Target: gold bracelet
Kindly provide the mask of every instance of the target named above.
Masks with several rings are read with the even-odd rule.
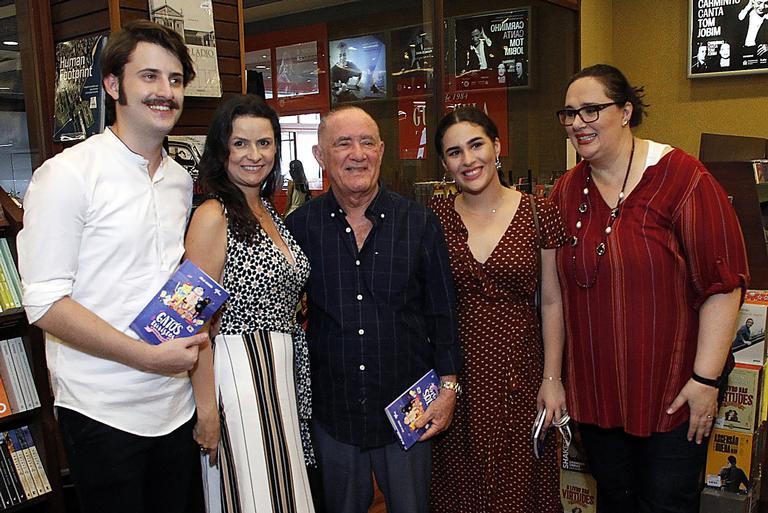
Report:
[[[562,381],[561,377],[551,376],[546,376],[541,380],[546,381]]]

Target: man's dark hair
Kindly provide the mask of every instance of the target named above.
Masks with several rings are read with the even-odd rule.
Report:
[[[120,84],[123,78],[124,69],[139,42],[145,42],[161,46],[178,58],[182,65],[183,73],[183,81],[184,87],[195,78],[194,65],[184,42],[179,34],[167,27],[148,20],[141,19],[131,21],[125,24],[120,31],[110,35],[100,61],[101,73],[104,78],[110,74],[116,76]],[[114,119],[114,100],[108,93],[106,97],[107,113],[108,118]],[[121,88],[118,100],[123,106],[126,102]]]
[[[731,465],[736,465],[737,461],[737,460],[733,455],[729,455],[727,458],[728,463],[733,464]]]
[[[273,167],[262,183],[260,197],[271,198],[281,177],[280,164],[281,132],[278,115],[260,96],[252,95],[235,95],[219,106],[211,121],[200,163],[200,181],[205,193],[216,198],[223,203],[229,217],[232,221],[233,234],[240,240],[247,240],[254,236],[258,237],[260,233],[260,225],[251,210],[243,193],[230,179],[227,173],[227,166],[229,155],[229,140],[231,136],[233,123],[236,118],[247,116],[267,119],[272,127],[276,152]]]

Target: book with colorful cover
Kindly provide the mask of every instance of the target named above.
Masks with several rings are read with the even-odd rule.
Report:
[[[404,449],[407,450],[415,444],[426,430],[428,426],[421,428],[416,428],[415,423],[437,397],[439,393],[439,385],[440,381],[434,369],[431,369],[385,408],[385,412]]]
[[[131,324],[130,328],[141,338],[151,344],[156,345],[177,337],[187,337],[196,334],[200,329],[229,298],[229,293],[213,279],[189,260],[185,260]]]

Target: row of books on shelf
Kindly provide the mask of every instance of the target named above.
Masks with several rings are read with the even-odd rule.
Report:
[[[22,307],[20,278],[7,241],[6,239],[0,237],[0,311],[4,311]]]
[[[45,494],[51,491],[51,486],[42,463],[38,449],[27,425],[19,428],[5,431],[0,434],[0,510],[9,508],[26,501]]]
[[[750,289],[740,310],[731,349],[737,363],[729,377],[726,392],[717,414],[709,441],[705,474],[705,487],[701,499],[701,512],[706,513],[721,511],[724,507],[730,511],[749,512],[754,511],[760,500],[766,465],[766,453],[768,409],[768,369],[766,365],[766,347],[765,338],[768,319],[768,291]]]
[[[40,406],[40,402],[32,375],[24,344],[21,338],[15,338],[0,341],[0,418],[35,408]]]

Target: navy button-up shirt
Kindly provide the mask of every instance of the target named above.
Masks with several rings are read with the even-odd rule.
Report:
[[[332,191],[303,206],[288,217],[286,224],[311,262],[311,273],[307,288],[309,303],[308,338],[311,364],[314,416],[331,436],[342,442],[363,447],[377,447],[397,440],[384,412],[384,408],[432,367],[441,375],[458,374],[462,360],[457,337],[455,314],[455,297],[448,256],[442,229],[436,216],[426,208],[382,187],[365,212],[373,226],[362,248],[358,251],[354,233]]]

